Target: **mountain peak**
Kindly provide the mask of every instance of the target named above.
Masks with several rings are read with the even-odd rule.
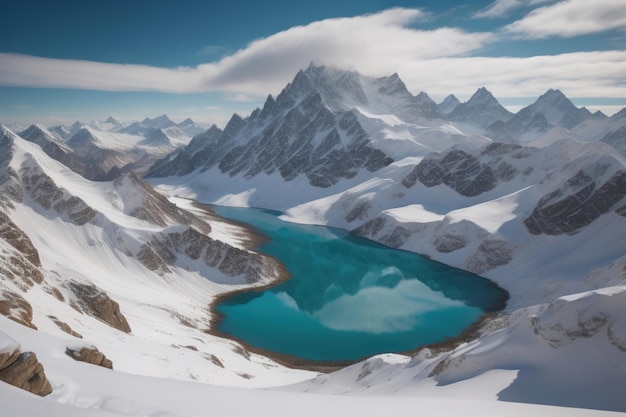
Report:
[[[442,102],[437,105],[439,112],[443,114],[448,114],[453,111],[456,106],[460,104],[460,102],[457,97],[453,94],[449,94]]]
[[[459,104],[450,112],[448,118],[453,121],[467,123],[485,129],[497,121],[506,122],[512,118],[514,115],[501,105],[491,92],[484,87],[480,87],[467,102]]]
[[[121,125],[122,123],[121,121],[113,116],[109,116],[104,122],[106,123],[110,123],[116,125]]]
[[[482,104],[497,101],[490,91],[485,88],[487,87],[480,87],[471,97],[466,104]]]

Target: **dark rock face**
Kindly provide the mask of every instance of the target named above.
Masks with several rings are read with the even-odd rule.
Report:
[[[366,222],[359,227],[351,231],[352,234],[374,240],[389,247],[398,248],[405,244],[414,232],[402,226],[397,225],[392,227],[388,227],[388,220],[383,216],[378,216]]]
[[[450,234],[448,233],[435,239],[434,245],[436,250],[441,253],[450,253],[463,248],[468,244],[467,238],[463,236],[454,234]]]
[[[138,259],[149,269],[166,273],[171,271],[168,266],[173,266],[181,259],[186,258],[193,261],[200,261],[208,267],[215,268],[229,277],[235,277],[242,276],[247,283],[255,283],[269,276],[276,276],[284,272],[279,263],[271,258],[262,256],[258,254],[233,247],[212,238],[192,228],[189,228],[182,232],[174,232],[155,236],[152,240],[141,247],[137,254]]]
[[[402,183],[407,189],[413,187],[418,181],[427,187],[432,187],[443,184],[453,189],[463,196],[470,197],[476,196],[491,190],[501,182],[509,182],[518,175],[517,169],[507,162],[505,157],[518,158],[523,158],[527,156],[519,145],[512,145],[494,142],[486,146],[479,155],[473,155],[459,149],[454,149],[441,154],[430,154],[425,158],[408,174],[403,178]]]
[[[542,234],[552,235],[571,234],[575,233],[582,228],[588,225],[603,214],[608,212],[626,196],[626,171],[620,170],[613,175],[602,185],[597,184],[591,176],[584,171],[580,171],[566,182],[562,188],[542,197],[530,216],[525,219],[524,223],[530,233],[537,235]],[[615,211],[619,214],[620,207],[617,207]]]
[[[109,359],[95,347],[83,347],[79,350],[73,349],[68,347],[65,353],[73,359],[79,361],[103,367],[109,369],[113,369],[113,362]]]
[[[77,297],[77,307],[85,313],[101,320],[110,326],[126,333],[130,333],[131,329],[126,319],[120,310],[118,303],[114,301],[103,291],[92,285],[79,283],[75,281],[69,281],[66,285],[69,290]]]
[[[478,274],[482,274],[499,266],[508,264],[513,258],[513,249],[510,243],[497,239],[487,239],[481,243],[476,253],[469,258],[466,262],[466,266],[469,271]]]
[[[20,352],[18,348],[12,352],[0,353],[0,380],[12,385],[30,392],[36,395],[45,396],[52,392],[52,387],[45,374],[42,364],[39,362],[35,353],[29,352]]]

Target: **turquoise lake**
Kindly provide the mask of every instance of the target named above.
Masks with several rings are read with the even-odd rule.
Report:
[[[273,256],[282,262],[291,275],[290,279],[267,290],[240,293],[221,302],[215,309],[224,316],[218,325],[218,330],[259,348],[312,361],[351,361],[379,353],[407,351],[423,345],[439,342],[458,335],[484,313],[503,309],[509,294],[488,280],[467,272],[438,263],[413,253],[392,249],[352,235],[340,229],[291,223],[279,220],[280,213],[259,209],[223,207],[215,206],[214,210],[220,216],[249,224],[269,239],[257,249],[262,253]]]

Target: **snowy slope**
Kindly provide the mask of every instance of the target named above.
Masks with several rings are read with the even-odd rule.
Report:
[[[3,255],[0,262],[3,278],[1,282],[4,300],[29,310],[28,324],[39,329],[43,343],[67,346],[95,345],[111,359],[117,371],[150,376],[243,386],[268,385],[261,377],[272,374],[276,384],[304,378],[311,373],[285,369],[260,356],[247,353],[240,345],[208,334],[211,316],[208,307],[216,295],[253,284],[261,285],[277,278],[279,271],[273,261],[241,248],[247,246],[250,232],[229,225],[221,226],[219,221],[206,212],[200,217],[177,208],[136,177],[126,175],[113,182],[95,183],[84,179],[49,158],[37,147],[2,127],[3,155],[10,156],[3,162],[2,207],[11,220],[2,222],[13,230],[0,239]],[[130,326],[129,332],[113,326],[107,318],[90,311],[85,291],[113,300]],[[163,269],[152,268],[142,255],[155,240],[164,239],[175,259],[162,259]],[[176,247],[171,239],[177,232],[195,237],[200,256],[193,255],[191,246]],[[211,248],[223,258],[215,265],[206,264],[202,255]],[[50,378],[57,389],[71,383],[60,368],[60,374]],[[14,249],[30,247],[29,257],[16,265]],[[249,267],[243,270],[233,269],[228,263]],[[56,350],[53,355],[64,357],[64,347]],[[261,267],[261,276],[250,274]],[[8,238],[21,235],[21,241]]]

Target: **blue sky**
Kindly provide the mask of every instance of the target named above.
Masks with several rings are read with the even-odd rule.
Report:
[[[397,72],[412,92],[427,91],[437,102],[451,92],[464,101],[479,87],[485,86],[513,110],[531,102],[549,88],[559,88],[577,104],[611,113],[626,105],[626,1],[622,0],[504,0],[465,1],[453,0],[413,1],[356,0],[272,1],[230,0],[226,2],[178,0],[84,1],[2,0],[0,10],[0,123],[29,123],[36,120],[47,123],[102,119],[112,114],[123,119],[135,119],[167,113],[176,120],[189,116],[200,121],[224,123],[234,111],[244,115],[263,102],[268,93],[277,94],[298,70],[312,62],[337,66],[377,77]]]

